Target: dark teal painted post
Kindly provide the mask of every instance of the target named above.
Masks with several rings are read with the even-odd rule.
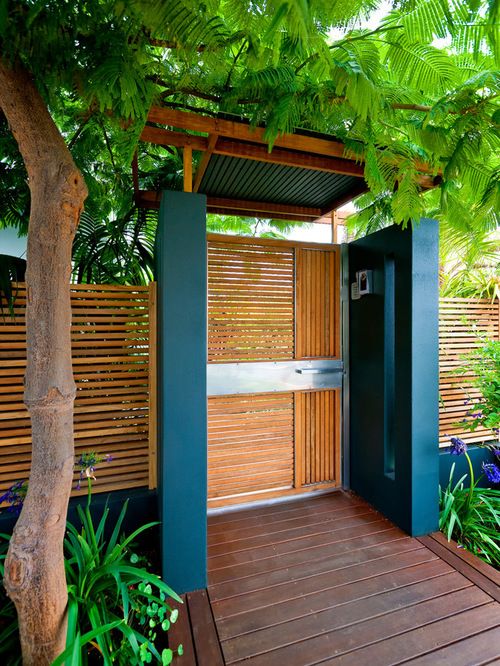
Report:
[[[439,422],[439,293],[438,270],[439,265],[438,246],[439,239],[438,224],[435,220],[423,219],[412,234],[412,266],[411,283],[412,308],[411,317],[412,381],[411,392],[412,422],[411,475],[412,500],[411,505],[411,533],[415,535],[427,534],[438,529],[439,446],[438,442]]]
[[[423,220],[413,229],[402,230],[398,227],[391,227],[349,244],[349,280],[354,282],[356,270],[369,269],[374,271],[374,293],[350,302],[349,330],[350,356],[350,469],[351,487],[409,533],[419,535],[434,531],[438,524],[438,226],[434,220]]]
[[[177,592],[182,593],[206,587],[207,553],[207,408],[206,385],[207,335],[206,199],[204,195],[180,192],[165,191],[162,198],[157,236],[156,255],[158,290],[158,312],[159,462],[159,490],[163,579]]]

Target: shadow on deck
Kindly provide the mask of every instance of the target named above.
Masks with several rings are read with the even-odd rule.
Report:
[[[339,492],[326,496],[228,513],[208,518],[209,588],[187,595],[185,610],[171,632],[172,643],[184,643],[185,656],[178,660],[179,666],[218,666],[236,664],[256,666],[303,666],[317,664],[339,664],[381,666],[400,663],[465,666],[500,663],[500,610],[499,573],[476,558],[448,544],[440,533],[417,539],[409,537],[363,501],[347,493]]]

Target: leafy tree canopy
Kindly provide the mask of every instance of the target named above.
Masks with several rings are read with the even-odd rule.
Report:
[[[372,192],[361,200],[360,228],[369,229],[393,219],[403,223],[431,212],[465,234],[471,229],[489,230],[498,224],[499,182],[499,56],[499,0],[398,0],[376,28],[364,29],[359,22],[379,6],[378,0],[216,0],[175,2],[160,0],[0,0],[0,54],[13,62],[21,61],[32,73],[86,181],[90,191],[75,248],[76,278],[84,280],[117,281],[135,280],[150,272],[155,216],[135,209],[132,197],[130,165],[149,107],[153,102],[213,113],[234,113],[266,126],[271,147],[276,134],[301,126],[335,135],[364,160],[366,179]],[[26,227],[29,201],[23,164],[4,120],[0,122],[0,224]],[[140,182],[147,188],[180,187],[182,162],[177,150],[139,144]],[[420,195],[417,181],[424,164],[442,180],[438,191]]]

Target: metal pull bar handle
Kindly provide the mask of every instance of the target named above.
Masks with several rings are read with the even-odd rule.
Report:
[[[303,374],[329,374],[340,371],[338,369],[326,368],[312,368],[307,367],[305,368],[300,368],[296,369],[296,373]]]

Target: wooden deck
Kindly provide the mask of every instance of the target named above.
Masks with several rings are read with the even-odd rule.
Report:
[[[221,666],[230,664],[256,666],[306,666],[318,664],[386,666],[400,663],[464,666],[500,663],[500,574],[470,555],[452,547],[439,534],[420,539],[410,538],[362,500],[341,491],[327,496],[209,517],[209,589],[187,595],[185,610],[171,635],[173,643],[184,642],[185,654],[179,666]]]

